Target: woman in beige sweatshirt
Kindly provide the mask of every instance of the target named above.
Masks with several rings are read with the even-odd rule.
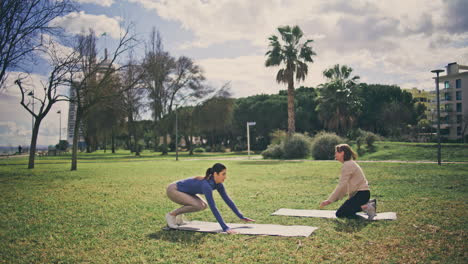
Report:
[[[370,192],[367,180],[360,166],[354,161],[357,157],[357,155],[348,144],[340,144],[335,147],[335,159],[343,164],[340,177],[339,182],[333,193],[325,201],[321,202],[320,207],[321,208],[341,199],[348,193],[348,198],[345,202],[336,212],[336,216],[339,218],[356,218],[356,213],[362,211],[366,212],[368,215],[368,219],[371,220],[376,216],[376,203],[375,199],[369,201],[370,197]]]

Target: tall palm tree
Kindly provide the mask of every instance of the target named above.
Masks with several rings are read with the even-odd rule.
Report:
[[[307,40],[303,43],[300,43],[300,39],[304,36],[302,31],[297,25],[293,27],[288,26],[278,27],[278,31],[282,41],[275,35],[269,36],[269,46],[271,49],[266,53],[267,59],[265,63],[265,67],[276,66],[283,64],[284,68],[280,69],[277,74],[276,79],[277,83],[287,83],[288,87],[288,136],[292,135],[295,131],[294,93],[294,74],[297,81],[304,80],[308,72],[307,62],[313,62],[312,56],[316,55],[316,54],[309,45],[313,40]]]
[[[322,85],[320,91],[319,103],[317,109],[320,118],[324,124],[324,127],[334,131],[341,135],[344,135],[345,131],[353,126],[356,122],[360,107],[360,103],[356,93],[357,83],[360,77],[358,76],[354,76],[350,78],[353,69],[345,65],[341,66],[337,63],[334,67],[327,69],[323,72],[324,77],[327,78],[328,82]]]

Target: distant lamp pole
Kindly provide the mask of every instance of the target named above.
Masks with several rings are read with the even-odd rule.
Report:
[[[439,89],[439,73],[443,72],[445,70],[438,69],[430,71],[433,73],[436,73],[436,81],[435,79],[436,85],[436,90],[437,114],[437,132],[438,148],[437,157],[438,161],[438,165],[441,165],[441,144],[440,125],[440,108]]]
[[[57,114],[59,114],[59,143],[60,145],[61,137],[61,110],[57,111]]]
[[[32,99],[32,112],[34,113],[34,92],[32,91],[28,93],[28,97],[29,95]],[[32,129],[33,131],[34,123],[34,114],[32,116]]]
[[[178,104],[175,104],[176,108],[175,113],[175,126],[176,136],[175,141],[176,157],[176,161],[178,161],[178,119],[177,110]]]
[[[252,126],[256,125],[256,122],[247,122],[247,139],[248,155],[248,159],[250,159],[250,136],[249,127]]]

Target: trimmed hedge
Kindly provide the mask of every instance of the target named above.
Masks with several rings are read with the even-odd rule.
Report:
[[[344,142],[344,139],[340,137],[334,133],[321,132],[314,137],[312,147],[312,157],[317,160],[334,160],[335,146]]]

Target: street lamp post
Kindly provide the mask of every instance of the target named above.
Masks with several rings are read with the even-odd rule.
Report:
[[[59,143],[60,145],[61,137],[61,110],[57,111],[57,114],[59,114]]]
[[[254,125],[257,123],[255,122],[247,122],[247,139],[248,155],[248,159],[250,159],[250,136],[249,127]]]
[[[32,91],[28,93],[28,97],[29,95],[32,99],[32,112],[34,113],[34,91]],[[32,129],[33,131],[34,123],[34,114],[32,116]]]
[[[438,146],[437,157],[438,161],[438,165],[441,165],[441,144],[440,125],[440,108],[439,89],[439,73],[443,72],[445,70],[438,69],[430,71],[433,73],[436,73],[436,90],[437,114],[437,134]]]
[[[178,119],[177,110],[178,104],[175,104],[176,108],[175,113],[175,118],[176,120],[175,124],[176,138],[175,140],[176,144],[175,142],[176,156],[176,161],[178,161]]]

